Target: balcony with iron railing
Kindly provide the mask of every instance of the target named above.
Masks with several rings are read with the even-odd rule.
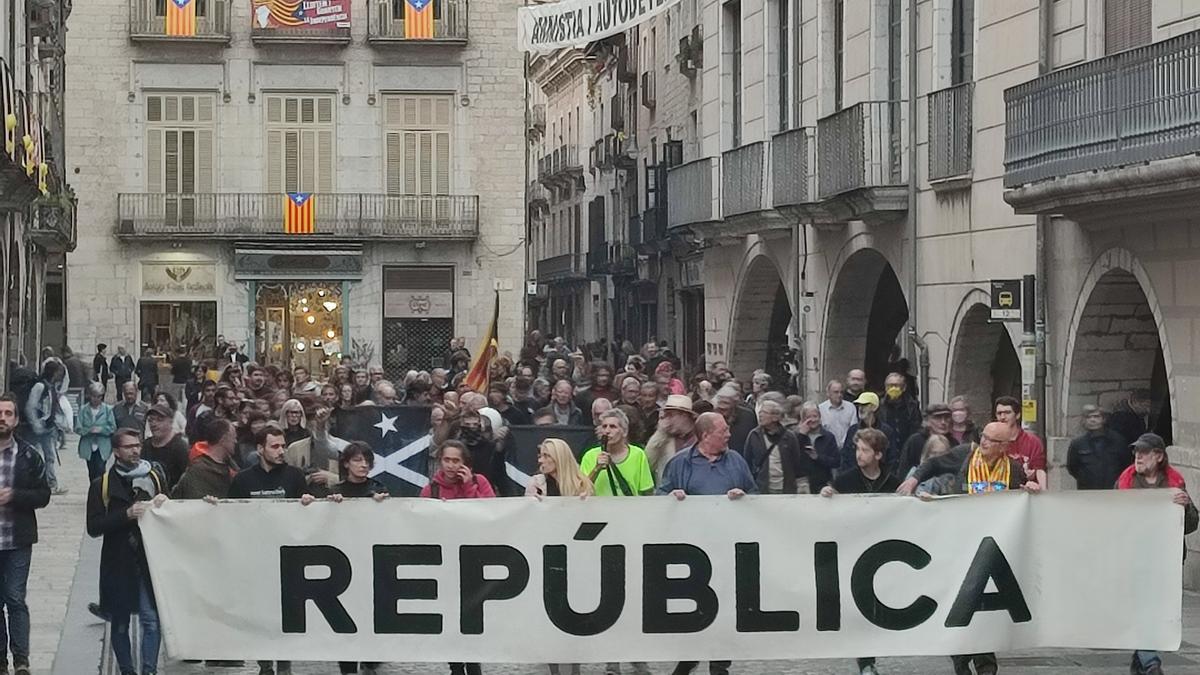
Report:
[[[535,211],[546,209],[549,203],[549,193],[544,185],[537,181],[534,181],[529,184],[527,191],[527,199],[529,207]]]
[[[1200,30],[1047,74],[1006,90],[1005,199],[1020,213],[1062,214],[1076,221],[1100,224],[1133,215],[1146,217],[1149,211],[1192,215],[1200,205],[1200,66]]]
[[[633,246],[626,242],[612,242],[606,247],[607,255],[607,269],[609,274],[613,276],[630,276],[637,273],[637,253]]]
[[[77,218],[78,212],[77,201],[72,193],[58,190],[34,202],[32,213],[32,226],[29,233],[32,239],[48,251],[58,253],[73,252],[77,242]]]
[[[38,148],[36,139],[46,139],[45,130],[37,126],[30,114],[30,100],[23,91],[14,87],[12,72],[6,60],[0,57],[0,70],[4,70],[1,80],[8,88],[0,94],[0,119],[5,122],[5,136],[0,142],[0,211],[24,211],[41,193],[39,186],[39,157],[46,147]],[[10,122],[13,126],[10,132],[7,127]]]
[[[569,144],[560,146],[544,157],[544,166],[539,169],[539,180],[549,186],[564,185],[582,176],[584,169],[580,159],[579,147],[573,144]]]
[[[426,43],[459,45],[466,44],[468,37],[468,0],[431,0],[429,11],[433,12],[432,34],[417,20],[406,24],[406,15],[412,11],[406,0],[368,0],[370,8],[368,20],[368,41],[375,44],[421,44]]]
[[[557,281],[584,280],[587,276],[582,264],[582,255],[574,253],[567,253],[546,258],[536,261],[536,278],[539,283],[545,283]]]
[[[930,93],[928,97],[928,166],[929,180],[935,189],[947,189],[969,185],[973,167],[973,83],[968,82]]]
[[[673,229],[714,223],[720,220],[720,159],[715,157],[706,157],[671,168],[667,173],[668,192],[671,196],[668,202],[668,227]]]
[[[479,228],[478,197],[474,195],[406,195],[339,193],[313,194],[312,199],[314,230],[312,234],[285,234],[283,222],[287,196],[279,193],[208,193],[204,194],[148,193],[124,193],[118,195],[117,236],[126,239],[298,238],[361,240],[393,239],[414,240],[475,240]]]
[[[775,208],[794,207],[811,204],[817,202],[817,191],[815,187],[816,145],[814,137],[815,130],[810,127],[801,127],[776,134],[771,140],[771,162],[772,204]]]
[[[760,213],[771,209],[772,203],[768,178],[768,163],[769,141],[758,141],[724,152],[721,159],[722,188],[721,195],[721,211],[724,218]]]
[[[196,13],[195,30],[189,35],[168,35],[166,16],[167,4],[173,0],[129,0],[129,38],[134,41],[177,41],[193,43],[215,43],[228,44],[231,39],[231,0],[194,0]]]
[[[819,120],[818,125],[818,196],[832,216],[838,220],[894,220],[907,209],[907,189],[901,162],[901,132],[900,103],[895,101],[870,101],[858,103]]]

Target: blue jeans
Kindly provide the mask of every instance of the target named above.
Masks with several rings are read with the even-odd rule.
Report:
[[[1157,651],[1138,650],[1133,653],[1136,659],[1141,668],[1145,669],[1155,664],[1161,663],[1161,657]]]
[[[138,614],[141,631],[141,646],[140,650],[142,673],[156,673],[161,639],[157,610],[153,596],[144,578],[139,581],[138,606]],[[129,632],[130,614],[114,614],[111,619],[111,636],[112,650],[121,672],[136,672],[132,657]]]
[[[7,622],[4,611],[0,611],[0,662],[7,663],[7,650],[11,650],[13,664],[27,664],[30,650],[30,619],[28,607],[26,603],[26,589],[30,566],[32,550],[31,545],[20,548],[0,551],[0,600],[7,611]]]
[[[58,437],[56,430],[50,430],[45,433],[37,436],[35,446],[40,450],[45,466],[45,476],[48,487],[52,490],[57,489],[57,481],[56,472]]]

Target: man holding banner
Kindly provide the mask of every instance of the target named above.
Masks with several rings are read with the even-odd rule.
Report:
[[[628,417],[620,410],[613,409],[600,415],[597,433],[601,445],[587,450],[580,463],[581,469],[593,483],[597,496],[635,496],[652,494],[654,490],[654,480],[644,450],[628,442]]]

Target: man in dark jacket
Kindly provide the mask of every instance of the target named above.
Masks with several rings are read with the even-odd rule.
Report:
[[[944,403],[932,403],[925,409],[925,422],[923,428],[907,438],[898,458],[898,465],[890,467],[895,476],[907,476],[908,471],[921,463],[921,459],[925,445],[933,435],[940,435],[946,437],[949,441],[949,433],[951,425],[951,411],[948,405]]]
[[[856,467],[854,435],[861,429],[872,428],[882,431],[888,439],[888,446],[885,452],[885,465],[891,467],[897,464],[900,447],[900,443],[894,428],[883,422],[879,416],[879,398],[874,392],[863,392],[854,400],[858,413],[858,423],[851,426],[847,432],[846,437],[841,449],[841,462],[838,472],[852,471]]]
[[[757,483],[760,494],[798,494],[800,485],[804,487],[803,493],[808,493],[808,477],[811,472],[813,461],[802,449],[801,442],[794,433],[782,426],[782,407],[774,400],[764,400],[759,405],[758,417],[760,424],[748,434],[745,449],[745,458]]]
[[[92,369],[95,380],[101,383],[103,387],[107,390],[107,385],[111,376],[109,366],[108,358],[105,352],[108,346],[103,343],[98,343],[96,349],[96,353],[94,357]]]
[[[817,494],[829,483],[841,463],[840,446],[834,434],[821,424],[821,410],[815,402],[807,401],[800,405],[797,414],[798,420],[791,429],[800,441],[802,450],[812,461],[812,471],[808,477],[810,493]]]
[[[141,454],[146,460],[161,465],[167,478],[167,494],[172,490],[188,467],[188,445],[182,434],[176,433],[174,427],[174,412],[164,405],[156,404],[150,408],[147,414],[147,424],[151,435],[143,441]]]
[[[0,594],[7,609],[7,625],[0,621],[0,671],[7,672],[8,657],[4,646],[11,646],[14,675],[29,675],[30,619],[25,596],[33,546],[39,538],[35,510],[46,506],[50,498],[50,489],[45,479],[44,463],[39,452],[13,435],[18,423],[17,401],[12,395],[4,394],[0,399]]]
[[[68,347],[63,347],[62,354],[67,373],[67,385],[69,389],[81,389],[85,388],[88,382],[86,367],[80,358]]]
[[[714,409],[724,417],[730,433],[729,448],[744,457],[746,441],[751,430],[757,426],[757,422],[754,412],[747,407],[741,405],[742,395],[740,388],[734,383],[726,383],[718,391],[714,399]]]
[[[138,361],[135,370],[138,380],[138,384],[142,399],[151,402],[158,387],[159,367],[158,361],[154,358],[152,349],[147,347]]]
[[[112,358],[110,364],[110,371],[115,381],[115,388],[119,396],[125,383],[131,380],[135,369],[135,365],[133,359],[125,350],[124,346],[117,346],[117,352]]]
[[[1149,415],[1151,408],[1151,396],[1149,390],[1143,389],[1133,389],[1129,394],[1127,398],[1117,403],[1109,417],[1107,423],[1108,427],[1122,436],[1127,447],[1134,443],[1140,436],[1150,431],[1149,422]]]
[[[900,446],[913,434],[921,430],[922,416],[919,402],[915,398],[907,389],[907,382],[904,375],[895,371],[889,374],[885,380],[885,396],[879,411],[880,420],[895,430],[895,435],[890,440],[894,450],[899,450]]]
[[[1134,461],[1130,446],[1119,433],[1106,427],[1103,414],[1097,406],[1087,404],[1083,409],[1083,424],[1085,432],[1071,441],[1068,451],[1067,468],[1070,475],[1076,479],[1078,489],[1112,489],[1121,473]]]
[[[138,521],[151,502],[157,507],[166,501],[166,475],[160,465],[141,459],[141,445],[138,432],[121,428],[112,435],[114,463],[106,474],[92,482],[88,493],[86,527],[90,537],[103,537],[100,564],[100,609],[111,622],[111,640],[114,656],[122,675],[136,675],[130,644],[129,626],[131,614],[138,614],[141,632],[140,648],[142,673],[156,673],[160,646],[159,619]]]

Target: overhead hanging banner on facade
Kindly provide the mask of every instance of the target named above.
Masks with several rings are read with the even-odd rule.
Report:
[[[261,30],[283,29],[290,30],[322,30],[349,29],[351,19],[351,0],[253,0],[253,28]]]
[[[147,513],[141,524],[167,649],[174,658],[394,661],[573,662],[842,658],[869,655],[940,655],[1040,648],[1178,649],[1181,639],[1182,515],[1169,490],[973,496],[928,502],[893,496],[802,496],[606,499],[561,498],[348,500],[342,503],[172,501]],[[1080,574],[1079,560],[1103,560]]]
[[[566,47],[578,47],[624,31],[651,17],[656,16],[676,4],[680,0],[563,0],[559,2],[531,5],[518,9],[518,38],[520,48],[525,51],[540,52]]]

